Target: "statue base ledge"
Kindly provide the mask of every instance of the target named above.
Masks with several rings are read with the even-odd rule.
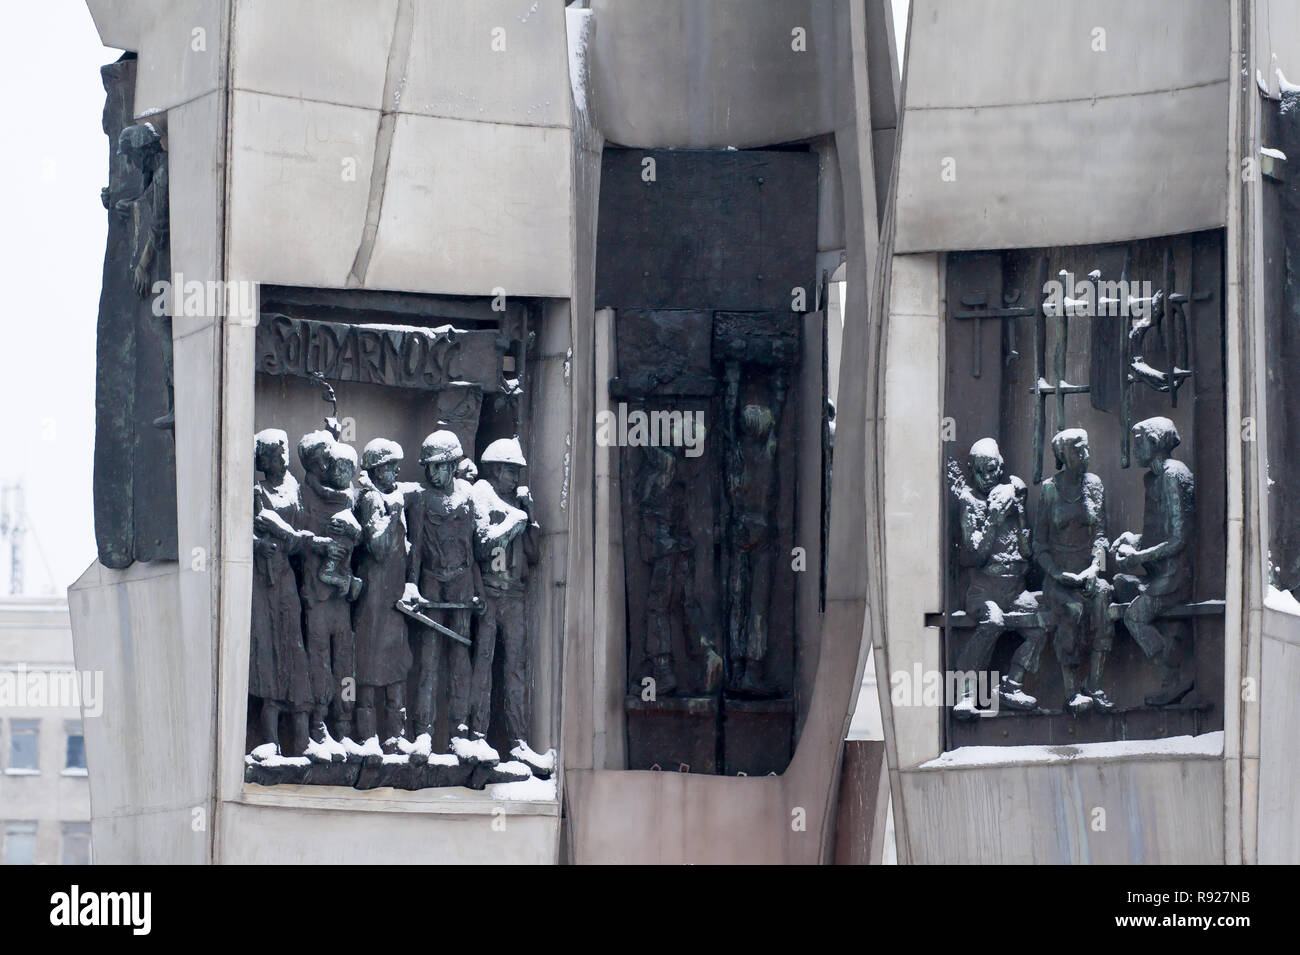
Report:
[[[352,755],[333,761],[304,757],[258,759],[251,756],[245,757],[244,783],[271,786],[290,784],[363,791],[386,789],[416,792],[429,789],[468,789],[474,791],[505,785],[525,786],[545,781],[534,776],[526,764],[516,761],[501,762],[497,759],[458,758],[449,754],[433,756],[431,761],[413,760],[406,756]]]
[[[1031,766],[1107,762],[1201,759],[1223,759],[1224,733],[1220,730],[1196,735],[1187,735],[1155,739],[1125,740],[1085,743],[1073,745],[1016,745],[1000,746],[978,745],[957,747],[917,766],[916,770],[927,772],[958,769],[963,770],[989,768],[1026,768]]]
[[[996,714],[967,721],[951,720],[947,742],[950,748],[990,745],[990,735],[1002,746],[1036,745],[1069,746],[1080,744],[1102,744],[1114,741],[1160,740],[1173,737],[1198,736],[1217,728],[1212,704],[1200,698],[1160,707],[1146,705],[1120,708],[1107,712],[1092,710],[1077,716],[1060,710],[1018,711],[1002,708]]]
[[[235,801],[246,805],[300,810],[305,809],[356,812],[392,812],[426,814],[490,816],[496,814],[559,817],[560,810],[556,780],[534,779],[522,782],[494,784],[479,792],[460,786],[431,788],[409,791],[386,787],[363,790],[341,786],[302,785],[287,783],[267,786],[246,782]]]

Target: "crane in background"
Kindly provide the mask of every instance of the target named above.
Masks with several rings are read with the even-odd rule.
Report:
[[[25,547],[29,536],[35,544],[46,576],[44,593],[57,594],[54,575],[36,530],[32,525],[26,509],[23,482],[0,483],[0,553],[4,550],[7,542],[9,580],[7,593],[11,596],[22,596],[25,592]]]
[[[0,485],[0,541],[7,541],[9,549],[9,595],[19,595],[23,593],[23,551],[26,532],[26,521],[23,485],[19,483]]]

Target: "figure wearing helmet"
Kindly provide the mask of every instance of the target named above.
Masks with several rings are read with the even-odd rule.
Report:
[[[479,575],[474,556],[474,511],[469,483],[455,477],[456,468],[464,456],[458,437],[447,429],[431,433],[423,443],[420,458],[425,477],[425,484],[412,498],[407,519],[410,551],[403,602],[426,611],[431,618],[457,633],[469,636],[472,607],[481,605]],[[467,736],[473,666],[468,647],[433,630],[419,630],[416,636],[417,689],[413,707],[412,735],[432,734],[436,712],[437,674],[444,647],[448,655],[449,692],[448,711],[453,737]]]
[[[502,647],[504,715],[507,734],[514,748],[511,755],[536,768],[541,768],[527,742],[530,732],[527,709],[528,647],[526,624],[526,592],[529,567],[537,562],[539,527],[531,518],[532,501],[528,488],[520,483],[526,461],[517,438],[499,439],[488,445],[479,459],[484,476],[473,485],[476,520],[475,550],[483,584],[486,608],[479,627],[474,660],[474,686],[469,726],[474,730],[486,734],[489,724],[493,657],[499,639]]]
[[[367,444],[362,455],[356,515],[362,531],[356,572],[365,584],[353,610],[353,629],[355,634],[357,695],[355,717],[358,739],[364,741],[376,735],[386,753],[397,752],[397,740],[405,736],[405,684],[413,661],[408,639],[406,619],[394,606],[403,597],[406,581],[407,548],[403,493],[396,480],[404,456],[401,446],[388,438],[376,438]]]

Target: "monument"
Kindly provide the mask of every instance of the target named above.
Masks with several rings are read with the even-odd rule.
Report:
[[[657,174],[673,188],[640,190],[641,151],[605,150],[601,202],[618,212],[603,221],[597,245],[597,301],[614,307],[617,367],[608,389],[628,425],[621,452],[623,533],[636,544],[624,550],[628,645],[627,723],[629,767],[737,775],[781,772],[795,742],[797,645],[795,616],[798,564],[789,555],[808,528],[796,528],[798,458],[810,437],[796,423],[800,414],[804,316],[816,303],[814,219],[808,215],[817,187],[812,153],[654,152]],[[693,255],[754,260],[757,282],[699,274]],[[777,247],[758,247],[733,221],[760,221],[772,216],[791,224]],[[697,248],[683,258],[665,256],[665,237],[682,234]],[[665,271],[636,274],[633,263],[663,261]],[[695,202],[724,210],[720,216],[700,215]]]
[[[865,379],[848,383],[832,411],[833,355],[868,368],[868,286],[892,163],[898,77],[887,5],[859,0],[645,5],[488,0],[467,6],[394,1],[337,5],[324,17],[309,3],[179,2],[156,12],[87,0],[103,42],[131,52],[106,70],[110,224],[99,339],[95,506],[101,557],[72,591],[78,665],[107,673],[113,733],[88,725],[96,840],[99,861],[366,862],[816,861],[827,858],[842,736],[858,680],[869,575],[861,557],[872,474]],[[650,823],[678,788],[707,813],[680,818],[680,837]],[[844,320],[829,314],[831,273],[853,274]],[[791,805],[806,807],[808,839],[785,836]],[[649,55],[669,81],[647,90],[641,65]],[[836,478],[830,479],[831,419],[838,421]]]
[[[884,0],[376,3],[216,0],[143,5],[87,0],[104,43],[129,53],[104,69],[108,231],[97,337],[95,512],[99,558],[69,592],[78,667],[105,673],[105,720],[86,722],[96,859],[115,863],[801,862],[875,858],[891,814],[901,862],[1238,862],[1294,858],[1296,619],[1287,602],[1297,563],[1290,425],[1294,115],[1300,17],[1282,0],[1084,5],[912,0],[903,85]],[[878,675],[881,739],[844,741],[868,666]]]

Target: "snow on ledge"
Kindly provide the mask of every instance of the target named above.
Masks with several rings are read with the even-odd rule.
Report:
[[[1291,592],[1280,590],[1270,585],[1264,600],[1264,607],[1277,611],[1294,615],[1300,616],[1300,603]]]
[[[488,787],[491,797],[498,800],[553,801],[557,799],[557,782],[554,777],[544,780],[534,777],[529,779],[513,782],[492,784]]]
[[[1055,746],[1047,745],[1000,746],[965,746],[942,754],[938,757],[921,764],[918,768],[924,770],[955,768],[1057,764],[1106,759],[1187,756],[1198,757],[1223,755],[1223,731],[1217,731],[1196,736],[1181,736],[1162,739],[1118,741]]]

